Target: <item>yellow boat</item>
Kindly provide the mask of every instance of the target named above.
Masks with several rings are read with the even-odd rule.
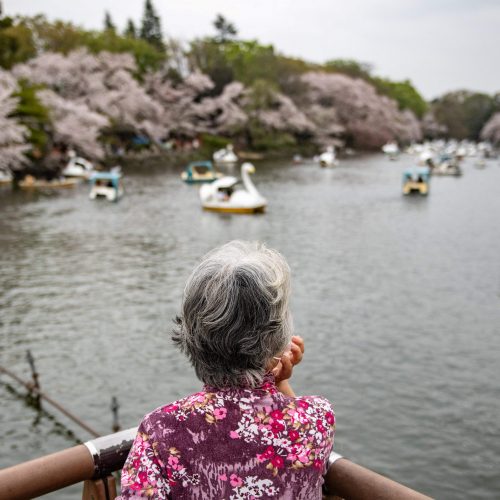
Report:
[[[402,190],[404,195],[408,195],[413,192],[417,192],[423,195],[427,195],[429,191],[430,177],[430,171],[429,167],[415,167],[410,169],[405,170],[403,174],[403,188]]]
[[[27,190],[38,189],[46,189],[73,188],[79,183],[78,179],[70,178],[62,178],[54,179],[49,181],[44,179],[37,179],[30,175],[26,175],[18,184],[19,188]]]

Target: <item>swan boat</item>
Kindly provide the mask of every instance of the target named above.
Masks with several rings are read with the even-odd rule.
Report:
[[[215,171],[213,165],[211,161],[196,161],[188,164],[185,170],[181,175],[181,179],[185,182],[190,184],[197,183],[209,183],[214,181],[222,177],[224,175],[222,173]]]
[[[394,140],[393,142],[389,142],[385,144],[382,148],[383,153],[387,155],[391,160],[396,160],[400,152],[398,145]]]
[[[241,170],[241,175],[243,184],[243,188],[239,187],[239,182],[237,178],[230,176],[226,176],[219,179],[210,184],[203,185],[200,189],[200,198],[203,209],[213,211],[231,213],[237,213],[250,214],[264,211],[267,205],[267,200],[260,195],[250,178],[249,175],[255,173],[255,168],[252,164],[247,162],[242,165]]]
[[[223,164],[233,164],[238,161],[238,157],[235,153],[233,149],[233,145],[229,143],[226,147],[217,151],[213,155],[213,159],[216,163]]]
[[[0,185],[5,185],[12,184],[13,178],[12,174],[7,170],[0,169]]]
[[[442,154],[439,160],[436,165],[432,168],[431,173],[434,176],[462,176],[462,171],[459,165],[459,161],[451,156],[452,155]]]
[[[338,165],[338,161],[336,158],[335,148],[332,146],[328,146],[325,152],[324,152],[318,157],[318,161],[321,167],[325,167],[334,166]]]
[[[77,156],[74,151],[69,151],[69,159],[68,163],[61,173],[66,177],[81,178],[88,180],[94,172],[93,164],[84,158]]]

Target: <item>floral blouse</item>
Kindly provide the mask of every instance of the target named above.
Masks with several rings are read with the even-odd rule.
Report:
[[[229,388],[221,389],[205,386],[202,391],[157,409],[144,417],[122,472],[121,481],[121,499],[145,498],[172,499],[255,499],[259,498],[320,499],[327,461],[333,445],[335,418],[331,404],[326,399],[316,396],[291,398],[277,391],[273,375],[267,375],[258,389],[242,388]]]

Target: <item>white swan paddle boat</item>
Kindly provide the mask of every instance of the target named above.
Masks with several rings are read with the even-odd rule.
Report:
[[[316,158],[321,167],[327,167],[334,166],[338,165],[338,160],[336,159],[336,155],[334,146],[328,146],[325,152],[324,152]]]
[[[77,156],[74,151],[70,151],[68,155],[69,159],[68,163],[62,172],[63,176],[68,177],[77,178],[81,178],[87,180],[91,177],[94,172],[94,168],[92,163],[84,158]]]
[[[238,157],[235,153],[233,149],[233,145],[229,143],[226,147],[217,151],[213,154],[213,158],[216,163],[223,164],[233,164],[238,161]]]
[[[13,177],[10,171],[5,169],[5,170],[0,168],[0,185],[7,185],[12,184],[13,178]]]
[[[267,200],[260,195],[250,178],[249,174],[255,173],[255,168],[253,164],[246,162],[241,166],[241,174],[243,187],[239,187],[239,182],[237,178],[230,176],[226,176],[211,183],[201,186],[200,191],[200,198],[203,209],[213,211],[231,213],[237,213],[250,214],[264,211],[267,205]]]
[[[382,149],[383,153],[387,155],[390,160],[395,160],[398,158],[400,151],[397,142],[393,141],[387,143],[382,146]]]

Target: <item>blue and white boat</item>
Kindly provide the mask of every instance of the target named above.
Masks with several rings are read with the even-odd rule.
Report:
[[[430,169],[431,168],[427,167],[416,166],[411,168],[406,169],[403,173],[403,194],[408,195],[415,192],[419,193],[422,195],[427,195],[429,191],[430,185]]]
[[[185,182],[190,184],[201,183],[210,183],[224,176],[223,174],[215,170],[211,161],[196,161],[188,164],[185,170],[181,175],[181,179]]]
[[[99,198],[105,198],[109,201],[116,201],[123,196],[124,192],[122,182],[122,177],[119,170],[114,170],[110,172],[95,172],[90,178],[91,188],[89,198],[92,200]]]

